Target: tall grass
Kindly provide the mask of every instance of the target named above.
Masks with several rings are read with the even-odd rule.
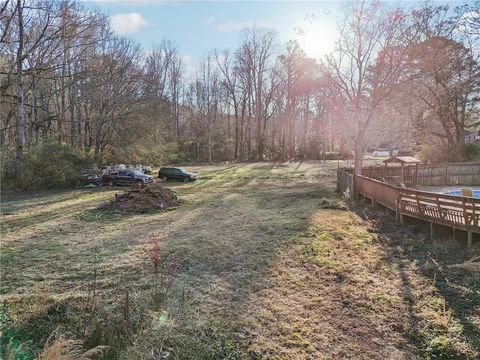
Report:
[[[37,360],[87,360],[94,359],[103,354],[107,347],[103,346],[97,346],[89,350],[84,351],[82,341],[65,338],[57,329],[49,338],[43,350],[37,358]]]

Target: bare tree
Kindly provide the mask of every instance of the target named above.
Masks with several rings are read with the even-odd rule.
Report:
[[[275,107],[274,96],[278,83],[278,70],[275,68],[274,57],[276,34],[270,31],[256,28],[244,31],[242,44],[236,53],[237,68],[241,75],[243,82],[242,87],[249,95],[251,109],[253,117],[256,123],[256,156],[257,160],[263,160],[264,152],[266,126],[268,121],[274,113]]]
[[[406,45],[412,38],[410,29],[405,29],[405,15],[399,10],[386,13],[379,2],[367,2],[362,0],[352,3],[339,29],[339,38],[334,53],[326,57],[325,64],[325,74],[329,79],[331,84],[339,94],[345,113],[349,136],[352,138],[355,155],[355,172],[360,173],[364,155],[368,146],[366,140],[373,114],[376,108],[381,102],[392,90],[399,80],[402,73],[403,62],[406,52]]]
[[[213,143],[212,139],[216,124],[219,118],[219,110],[221,98],[221,87],[220,78],[218,70],[215,66],[215,61],[212,56],[207,56],[202,62],[199,70],[194,81],[190,85],[187,97],[187,103],[190,108],[197,138],[197,160],[201,160],[201,138],[206,146],[206,158],[209,163],[213,162]]]

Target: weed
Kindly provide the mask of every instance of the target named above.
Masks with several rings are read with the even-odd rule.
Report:
[[[150,242],[149,247],[147,250],[148,255],[152,268],[152,287],[153,291],[152,300],[156,303],[161,303],[166,298],[174,280],[176,275],[179,273],[179,265],[175,256],[173,256],[168,258],[164,253],[163,257],[160,250],[160,242],[165,240],[165,237],[159,238],[154,231],[150,236]]]
[[[57,329],[49,338],[43,350],[36,359],[39,360],[90,360],[102,354],[106,350],[106,346],[97,346],[89,350],[85,351],[82,345],[82,341],[65,338]]]

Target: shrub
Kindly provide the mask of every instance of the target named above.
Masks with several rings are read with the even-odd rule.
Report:
[[[419,148],[418,156],[423,160],[433,164],[449,162],[466,161],[472,161],[480,158],[480,144],[464,144],[460,149],[456,151],[448,147],[446,141],[436,140],[432,140],[422,144]]]
[[[480,159],[480,144],[465,144],[462,149],[463,157],[465,160],[470,161],[478,159]]]
[[[418,155],[422,160],[431,164],[436,164],[450,162],[454,162],[463,161],[463,154],[461,149],[454,149],[450,148],[445,140],[435,138],[421,144],[418,149]]]
[[[73,187],[78,180],[82,169],[92,168],[93,164],[93,160],[74,149],[68,145],[48,142],[37,145],[29,150],[24,155],[24,174],[22,184],[17,184],[15,180],[15,160],[11,157],[7,159],[3,162],[1,178],[2,178],[2,188],[22,188],[32,190]]]
[[[326,160],[339,160],[341,157],[339,152],[331,151],[327,151],[326,153],[325,151],[324,158]]]

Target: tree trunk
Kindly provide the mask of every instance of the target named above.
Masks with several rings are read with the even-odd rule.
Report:
[[[235,162],[238,158],[239,139],[239,121],[238,117],[237,110],[235,110],[235,137],[234,156],[234,160]]]
[[[257,160],[259,161],[263,161],[263,143],[262,126],[260,118],[258,118],[257,121]]]
[[[34,129],[36,125],[36,94],[35,79],[32,75],[32,87],[31,94],[30,99],[31,97],[31,104],[30,121],[28,125],[28,126],[27,145],[28,149],[30,149],[32,144]]]
[[[208,146],[208,162],[211,164],[213,162],[212,155],[212,147],[211,136],[211,132],[209,128],[208,133],[208,140],[207,138]]]
[[[16,177],[17,185],[21,185],[23,181],[24,162],[23,153],[25,142],[24,112],[24,94],[23,71],[23,50],[24,42],[23,13],[22,2],[21,0],[17,0],[18,27],[19,39],[17,54],[17,65],[16,63],[17,71],[17,133],[16,156]]]
[[[354,152],[355,152],[354,166],[354,170],[355,174],[357,174],[361,175],[362,171],[363,160],[365,153],[365,148],[364,135],[362,131],[357,138],[355,142]]]

